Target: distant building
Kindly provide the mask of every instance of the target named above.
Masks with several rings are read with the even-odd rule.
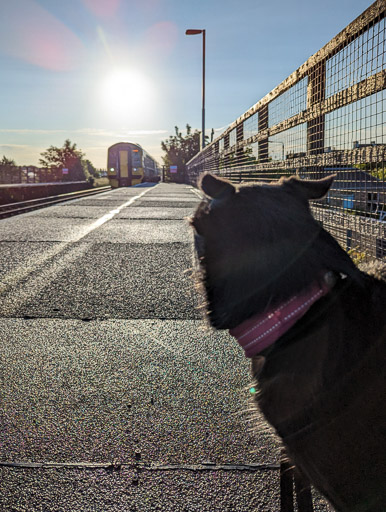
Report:
[[[365,171],[354,168],[330,167],[324,169],[326,174],[335,174],[336,176],[329,193],[327,197],[327,204],[345,209],[357,210],[365,212],[385,212],[386,186],[386,182],[380,180]]]

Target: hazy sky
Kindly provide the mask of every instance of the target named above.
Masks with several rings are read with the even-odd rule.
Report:
[[[201,129],[202,35],[185,36],[187,28],[206,29],[206,126],[208,135],[213,127],[217,136],[226,127],[302,64],[372,3],[367,0],[167,0],[0,0],[0,154],[15,159],[18,165],[36,165],[41,152],[51,145],[61,146],[66,138],[77,143],[96,167],[106,168],[107,147],[117,142],[130,140],[140,144],[157,159],[161,160],[160,142],[173,133],[176,125],[183,129],[188,122],[193,128]]]

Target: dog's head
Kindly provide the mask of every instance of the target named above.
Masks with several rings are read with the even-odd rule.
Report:
[[[253,314],[264,311],[268,307],[287,299],[311,283],[320,272],[332,269],[329,259],[335,259],[339,271],[345,271],[339,263],[342,257],[334,253],[340,251],[336,243],[313,218],[310,212],[309,200],[322,198],[328,191],[335,177],[330,176],[320,180],[300,180],[295,177],[283,178],[274,184],[249,184],[236,186],[224,179],[206,173],[201,179],[200,187],[207,197],[200,204],[191,221],[195,231],[196,250],[201,270],[201,276],[206,292],[209,318],[213,326],[220,329],[228,329],[234,327]],[[349,258],[342,258],[348,264]]]

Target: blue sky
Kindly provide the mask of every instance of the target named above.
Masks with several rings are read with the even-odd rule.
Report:
[[[66,138],[76,142],[98,169],[106,167],[107,147],[119,141],[131,140],[139,143],[160,162],[162,154],[160,143],[173,133],[176,125],[183,129],[188,122],[193,128],[201,129],[202,35],[185,36],[186,28],[206,29],[206,126],[208,135],[213,127],[217,136],[232,122],[302,64],[372,3],[368,0],[264,0],[5,0],[0,0],[0,92],[1,104],[0,127],[0,154],[14,159],[18,165],[36,165],[41,152],[51,145],[61,146]]]

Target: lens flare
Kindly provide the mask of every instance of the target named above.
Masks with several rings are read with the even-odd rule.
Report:
[[[116,14],[120,4],[120,0],[83,0],[83,2],[90,11],[96,16],[102,18],[111,17]]]
[[[85,53],[85,49],[80,39],[63,23],[33,0],[21,0],[17,2],[3,2],[0,23],[0,47],[2,53],[18,58],[37,66],[54,71],[68,71],[81,66]],[[20,16],[23,12],[22,23]]]

